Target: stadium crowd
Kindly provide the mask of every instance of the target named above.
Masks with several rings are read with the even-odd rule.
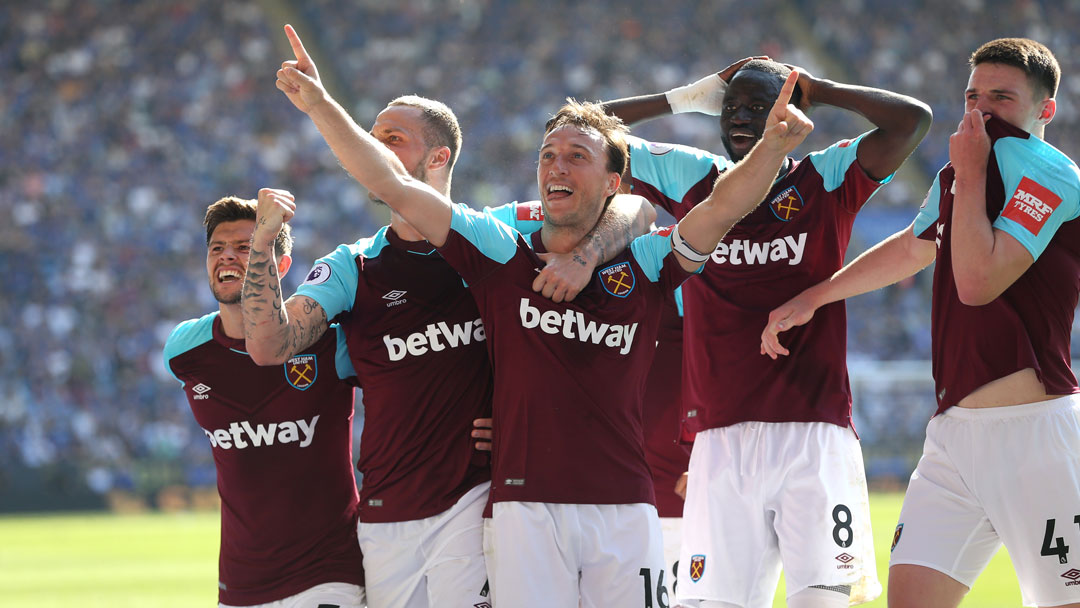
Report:
[[[32,469],[60,471],[101,494],[113,488],[141,489],[162,463],[182,484],[213,485],[211,452],[159,355],[168,331],[179,321],[213,309],[202,266],[192,263],[204,249],[199,226],[207,204],[228,193],[252,198],[260,186],[287,188],[310,204],[295,227],[297,267],[304,268],[335,245],[371,232],[383,222],[307,122],[298,117],[268,78],[281,58],[279,17],[258,2],[60,1],[45,3],[21,1],[0,5],[0,265],[11,288],[0,304],[0,455],[3,461]],[[538,128],[563,98],[608,99],[661,91],[699,78],[742,56],[763,54],[807,68],[817,76],[894,89],[925,101],[935,110],[935,126],[902,172],[905,178],[883,190],[857,222],[852,254],[909,223],[934,171],[947,160],[947,142],[963,107],[956,84],[967,77],[966,53],[984,39],[1019,34],[1043,41],[1058,54],[1065,74],[1075,74],[1080,18],[1077,2],[967,0],[951,4],[845,0],[823,15],[813,3],[775,0],[757,3],[550,2],[541,15],[507,0],[411,1],[406,2],[315,0],[292,3],[294,24],[308,32],[329,80],[344,88],[353,115],[365,125],[388,100],[407,91],[440,99],[458,112],[466,139],[454,182],[455,198],[479,206],[535,197],[534,163]],[[849,304],[849,353],[853,360],[907,360],[929,358],[929,278],[925,272],[910,282],[856,299]],[[855,404],[856,422],[867,441],[868,468],[872,468],[874,438],[898,435],[910,439],[913,459],[934,402],[928,388],[921,400],[900,390],[869,392],[877,405]],[[720,150],[718,130],[707,116],[680,116],[636,129],[643,137]],[[1080,80],[1065,78],[1050,142],[1075,158],[1080,125],[1075,99]],[[812,114],[818,127],[803,149],[819,149],[850,129],[842,111]],[[285,292],[291,293],[303,272],[295,272]]]

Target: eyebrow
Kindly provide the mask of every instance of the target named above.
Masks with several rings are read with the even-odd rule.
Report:
[[[988,93],[1000,94],[1002,93],[1014,96],[1019,96],[1019,92],[1011,89],[990,89]],[[971,88],[966,89],[966,95],[974,92],[978,92],[977,89]]]
[[[575,143],[568,144],[572,148],[583,150],[591,154],[592,152],[590,148],[584,145]],[[554,145],[550,143],[544,143],[540,149],[541,151]]]

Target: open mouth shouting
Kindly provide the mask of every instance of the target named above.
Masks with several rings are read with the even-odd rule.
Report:
[[[552,201],[562,200],[571,196],[575,192],[572,188],[566,185],[560,184],[549,184],[547,187],[547,200]]]

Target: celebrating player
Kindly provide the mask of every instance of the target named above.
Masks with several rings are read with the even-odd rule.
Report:
[[[685,323],[682,386],[684,432],[697,433],[690,462],[679,573],[678,598],[703,600],[705,606],[765,606],[771,603],[783,564],[790,606],[843,606],[879,595],[861,450],[851,423],[851,399],[846,370],[845,310],[842,304],[832,305],[793,338],[792,356],[778,363],[754,355],[759,348],[759,331],[770,308],[841,268],[856,213],[892,175],[924,136],[930,124],[929,108],[914,99],[882,90],[836,83],[799,71],[799,89],[793,98],[803,109],[824,105],[850,110],[868,119],[876,128],[852,140],[844,140],[797,161],[788,158],[762,204],[737,224],[711,253],[701,278],[684,286]],[[682,219],[708,197],[714,180],[744,158],[763,136],[768,114],[791,68],[762,58],[747,58],[697,83],[667,93],[608,102],[605,109],[628,120],[640,120],[672,112],[699,111],[719,116],[720,138],[731,160],[700,150],[630,138],[630,178],[632,189]]]
[[[662,300],[690,273],[697,270],[727,229],[761,200],[785,157],[812,129],[812,124],[788,102],[798,74],[789,77],[766,123],[760,145],[717,183],[713,194],[673,229],[640,237],[599,270],[573,303],[556,303],[536,297],[531,286],[542,252],[568,252],[595,223],[620,184],[627,157],[623,125],[593,104],[567,103],[548,124],[540,150],[537,176],[544,216],[542,229],[528,238],[487,216],[452,203],[447,196],[411,176],[399,159],[358,126],[326,92],[314,71],[287,64],[278,73],[277,86],[310,117],[347,171],[424,235],[468,282],[478,305],[495,363],[493,509],[489,570],[496,606],[586,606],[645,605],[665,594],[659,531],[650,477],[641,446],[641,392],[654,346]]]
[[[389,224],[371,237],[343,246],[318,261],[297,293],[283,304],[271,254],[272,234],[294,214],[295,204],[284,196],[260,208],[244,300],[249,346],[258,363],[273,364],[302,351],[326,329],[328,319],[340,319],[364,393],[365,423],[358,466],[364,475],[358,536],[365,555],[369,602],[373,608],[478,605],[487,601],[481,513],[488,499],[490,468],[487,454],[473,450],[468,435],[473,418],[491,416],[492,372],[485,346],[487,330],[461,278],[410,223],[395,211]],[[371,135],[417,179],[447,197],[462,137],[455,115],[442,103],[410,95],[395,100],[377,116]],[[572,299],[606,249],[623,249],[633,229],[640,235],[651,220],[634,197],[624,197],[590,236],[568,256],[550,257],[543,272],[533,274],[533,288],[556,300]],[[523,233],[538,229],[542,215],[539,203],[504,206],[489,212]],[[318,75],[295,32],[286,27],[297,58],[287,64]],[[575,271],[576,278],[568,283],[553,271],[561,265]],[[291,97],[301,110],[306,108],[302,99]]]
[[[933,367],[939,410],[928,426],[923,455],[910,481],[893,542],[889,586],[889,606],[955,607],[1004,541],[1018,574],[1025,606],[1080,606],[1080,586],[1073,585],[1075,567],[1069,563],[1069,547],[1080,542],[1080,451],[1080,396],[1070,363],[1070,332],[1080,287],[1080,172],[1068,157],[1042,140],[1046,126],[1054,116],[1060,69],[1050,50],[1029,39],[999,39],[984,44],[971,56],[964,117],[950,140],[950,162],[938,174],[913,224],[870,249],[833,277],[807,290],[771,313],[761,347],[773,356],[789,354],[777,334],[807,322],[825,304],[897,282],[934,262],[932,321]]]
[[[181,382],[196,419],[212,447],[221,502],[221,545],[219,557],[219,601],[221,606],[334,606],[354,608],[364,607],[362,557],[356,538],[358,498],[352,466],[353,371],[345,348],[344,336],[337,326],[295,356],[274,367],[258,367],[246,353],[240,295],[256,220],[256,202],[227,196],[209,206],[205,218],[207,245],[206,265],[211,289],[219,304],[219,311],[180,324],[170,335],[164,349],[165,366]],[[290,267],[291,237],[287,225],[271,237],[278,259],[275,272],[283,277]],[[259,199],[289,195],[283,191],[261,190]]]

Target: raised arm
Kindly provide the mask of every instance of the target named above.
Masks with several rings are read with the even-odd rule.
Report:
[[[827,304],[881,288],[913,275],[927,266],[936,258],[936,243],[916,238],[913,225],[892,235],[863,253],[828,279],[805,290],[770,313],[768,323],[762,335],[761,353],[775,359],[780,355],[788,355],[789,351],[779,343],[779,333],[809,322],[818,308]]]
[[[986,190],[987,166],[991,144],[985,128],[986,117],[977,108],[965,114],[956,132],[950,138],[950,160],[955,171],[954,194],[951,226],[951,259],[958,296],[964,304],[975,306],[987,304],[997,298],[1035,262],[1033,256],[1020,242],[1006,232],[994,228],[986,214]]]
[[[327,318],[324,310],[312,299],[302,296],[293,296],[283,303],[274,244],[283,224],[292,218],[296,207],[294,198],[289,192],[262,188],[259,192],[256,222],[242,294],[242,306],[246,347],[254,362],[259,365],[271,365],[283,363],[318,340],[327,329]]]
[[[869,120],[876,128],[861,141],[858,150],[858,163],[871,178],[880,181],[896,171],[926,135],[932,121],[932,112],[926,104],[911,97],[880,89],[839,83],[824,79],[815,78],[800,68],[799,86],[803,93],[801,109],[808,111],[811,106],[828,105],[854,112]]]
[[[740,59],[717,73],[709,75],[693,83],[673,89],[668,92],[625,98],[602,103],[605,112],[617,116],[629,125],[666,115],[690,112],[696,112],[715,116],[721,113],[723,97],[727,84],[738,69],[744,64],[754,59],[767,59],[766,55]]]
[[[547,263],[534,280],[532,289],[556,302],[571,301],[589,282],[596,267],[612,258],[627,247],[633,239],[646,233],[658,215],[652,205],[643,197],[626,194],[617,194],[605,210],[594,227],[570,253],[541,253],[537,255]]]
[[[317,70],[294,29],[286,24],[285,31],[297,59],[284,62],[278,71],[276,85],[298,109],[306,113],[318,129],[345,169],[375,196],[383,201],[413,226],[435,247],[443,246],[448,236],[452,214],[450,200],[423,182],[411,176],[396,156],[376,139],[361,128],[327,92],[320,81]]]
[[[758,205],[768,192],[787,154],[797,147],[813,129],[813,123],[797,108],[789,103],[800,72],[792,70],[770,112],[762,138],[740,163],[720,174],[709,197],[695,207],[681,220],[672,236],[672,245],[683,268],[695,272],[705,261],[730,228]]]

